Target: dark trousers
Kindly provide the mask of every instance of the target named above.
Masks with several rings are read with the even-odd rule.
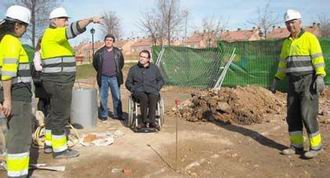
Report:
[[[303,131],[303,125],[305,126],[308,134],[313,134],[319,132],[319,126],[317,121],[317,117],[319,108],[319,97],[315,87],[314,86],[314,76],[311,74],[300,78],[289,77],[289,82],[287,102],[287,121],[289,128],[289,132]]]
[[[46,120],[45,118],[45,122],[46,128],[52,131],[52,135],[63,135],[65,132],[65,126],[68,124],[70,116],[71,109],[72,91],[73,86],[74,82],[64,83],[55,82],[47,81],[43,81],[43,84],[46,91],[49,95],[50,99],[50,108],[49,113]]]
[[[159,99],[159,95],[152,94],[150,93],[141,92],[137,92],[133,94],[133,97],[140,103],[140,107],[142,118],[142,122],[147,123],[153,123],[155,122],[155,118],[157,103]],[[149,113],[147,112],[149,109]]]
[[[49,112],[50,106],[50,99],[48,98],[39,98],[37,106],[37,109],[43,113],[45,117],[46,118]]]
[[[7,153],[10,154],[15,154],[20,153],[29,152],[32,141],[32,106],[30,102],[16,101],[12,101],[12,117],[11,117],[7,120],[7,124],[8,128],[6,136],[6,141]]]

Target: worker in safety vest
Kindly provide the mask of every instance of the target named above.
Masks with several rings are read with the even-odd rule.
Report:
[[[316,36],[309,32],[305,32],[301,27],[301,15],[298,11],[289,9],[284,16],[285,23],[290,35],[283,43],[280,56],[280,60],[278,65],[278,69],[270,89],[275,92],[277,81],[283,79],[286,75],[288,78],[287,115],[287,120],[291,146],[287,149],[283,150],[281,153],[285,155],[298,154],[303,154],[307,158],[312,158],[316,156],[321,152],[322,148],[321,136],[317,119],[319,107],[319,95],[325,89],[324,78],[326,74],[324,60],[320,44]],[[309,140],[309,150],[304,153],[304,148],[303,125],[306,128]]]
[[[92,23],[100,23],[102,19],[101,17],[94,17],[74,22],[68,25],[68,19],[69,17],[66,11],[63,7],[59,7],[52,10],[49,17],[50,21],[50,26],[44,31],[41,43],[42,72],[41,77],[44,87],[50,97],[50,110],[45,123],[46,128],[45,153],[53,153],[53,158],[70,158],[80,156],[77,150],[68,149],[67,140],[67,136],[65,131],[65,127],[68,123],[70,115],[72,93],[72,89],[74,84],[76,72],[76,62],[74,56],[74,52],[68,41],[69,40],[86,31],[86,26]]]
[[[14,5],[8,8],[5,15],[5,19],[0,22],[0,57],[1,79],[0,90],[1,111],[7,120],[8,130],[6,136],[6,145],[7,153],[6,157],[7,169],[7,173],[8,177],[28,177],[29,159],[29,154],[32,138],[32,109],[31,100],[32,96],[31,87],[31,81],[32,81],[30,69],[29,58],[20,41],[20,39],[26,31],[27,27],[30,22],[31,14],[30,10],[25,7]]]

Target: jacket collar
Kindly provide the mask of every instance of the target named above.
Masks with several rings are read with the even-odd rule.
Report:
[[[301,29],[301,30],[296,39],[300,38],[304,33],[305,32],[304,29]],[[294,38],[291,37],[291,33],[288,37],[288,39],[292,40]]]

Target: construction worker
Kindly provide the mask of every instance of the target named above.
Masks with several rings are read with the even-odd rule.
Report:
[[[45,153],[53,153],[53,158],[70,158],[79,156],[78,151],[69,149],[67,145],[67,138],[65,128],[69,121],[72,95],[72,89],[74,84],[76,72],[76,62],[74,56],[74,52],[68,41],[69,40],[86,31],[86,26],[92,23],[100,23],[102,19],[101,17],[94,17],[74,22],[68,25],[68,19],[69,17],[66,11],[63,7],[59,7],[52,10],[49,17],[50,21],[50,26],[44,31],[41,43],[42,72],[41,79],[43,81],[43,85],[50,98],[50,108],[48,117],[45,121],[46,131],[46,138]]]
[[[280,60],[278,65],[278,69],[270,89],[275,92],[277,81],[283,79],[286,75],[288,78],[287,115],[287,121],[291,145],[288,149],[282,150],[282,154],[286,155],[297,154],[303,154],[307,158],[312,158],[318,155],[322,149],[321,135],[319,129],[317,118],[319,106],[319,95],[325,89],[324,78],[326,74],[324,60],[319,42],[316,36],[309,32],[305,32],[302,28],[301,15],[298,11],[289,9],[285,13],[284,18],[286,26],[291,35],[288,38],[284,40],[280,56]],[[304,153],[303,125],[306,129],[308,134],[310,150]]]
[[[8,8],[5,15],[5,19],[0,22],[0,56],[1,78],[0,92],[1,110],[2,114],[6,117],[8,129],[6,136],[6,142],[7,154],[6,158],[7,164],[7,173],[8,177],[28,177],[29,159],[29,154],[32,138],[32,112],[31,97],[32,99],[31,84],[32,80],[30,70],[29,58],[20,41],[20,39],[27,29],[27,27],[30,22],[31,14],[30,10],[25,7],[14,5]]]

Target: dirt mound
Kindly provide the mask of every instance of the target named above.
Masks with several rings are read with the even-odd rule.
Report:
[[[279,114],[285,110],[285,94],[277,92],[275,96],[268,90],[261,87],[251,86],[246,87],[228,88],[224,88],[218,91],[201,91],[196,93],[192,93],[192,98],[183,102],[179,105],[179,109],[176,113],[181,115],[181,117],[189,121],[197,121],[218,120],[227,123],[232,123],[232,122],[244,125],[249,125],[255,123],[262,123],[265,114]]]

